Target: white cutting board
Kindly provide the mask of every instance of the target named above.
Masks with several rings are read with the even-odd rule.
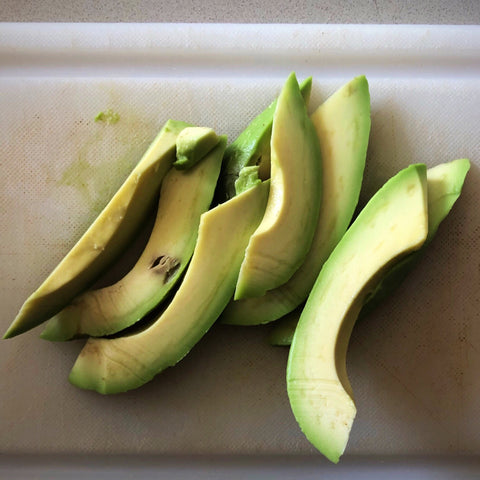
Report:
[[[420,264],[396,294],[354,328],[348,356],[348,370],[359,410],[345,455],[480,454],[480,257],[479,253],[480,215],[480,27],[260,25],[97,25],[0,24],[0,281],[1,329],[3,334],[28,295],[38,286],[98,213],[167,119],[173,118],[213,128],[232,139],[277,95],[289,72],[295,69],[300,79],[313,74],[312,109],[354,75],[366,74],[371,86],[372,128],[362,203],[391,175],[411,162],[425,162],[430,166],[465,156],[473,161],[464,192]],[[0,344],[0,453],[46,453],[219,454],[297,454],[314,453],[291,415],[285,385],[286,349],[270,347],[266,341],[268,327],[241,328],[216,326],[182,362],[137,391],[109,397],[77,389],[66,380],[83,341],[55,345],[37,338],[42,327]],[[96,114],[110,109],[120,115],[116,124],[94,122]]]

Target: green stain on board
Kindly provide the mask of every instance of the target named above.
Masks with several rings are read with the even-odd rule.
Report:
[[[64,171],[57,185],[70,187],[75,189],[80,196],[81,201],[88,207],[92,214],[97,215],[111,199],[136,164],[132,161],[134,150],[129,150],[123,155],[115,159],[115,165],[108,161],[104,162],[94,163],[89,162],[84,156],[80,156],[71,163]]]
[[[96,214],[100,212],[108,200],[113,194],[112,182],[108,182],[111,166],[107,163],[93,165],[87,161],[85,155],[80,155],[64,171],[57,185],[74,187],[81,196],[81,200],[87,205],[92,212]]]
[[[94,215],[99,214],[120,186],[122,181],[126,178],[134,166],[136,157],[138,157],[137,149],[134,144],[118,157],[111,159],[101,158],[99,151],[104,140],[102,132],[97,132],[79,148],[76,156],[63,172],[60,178],[56,183],[60,186],[74,188],[80,196],[82,201]]]
[[[96,114],[94,127],[90,122],[83,123],[83,128],[88,128],[91,133],[82,141],[77,141],[76,150],[68,165],[54,181],[57,186],[70,188],[75,190],[81,203],[90,210],[92,218],[99,214],[143,155],[156,133],[158,128],[155,121],[147,120],[129,109],[122,109],[122,119],[120,123],[120,114],[111,109]],[[113,128],[108,128],[108,125],[118,124]],[[74,124],[74,128],[78,129],[78,124]],[[117,146],[110,150],[109,146]],[[87,224],[91,220],[86,219]]]
[[[116,112],[112,111],[114,110],[108,109],[110,110],[99,112],[95,117],[95,122],[103,122],[107,124],[117,124],[120,119],[120,115]]]

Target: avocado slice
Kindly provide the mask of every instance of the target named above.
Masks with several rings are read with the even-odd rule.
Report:
[[[128,336],[109,339],[89,339],[80,354],[70,374],[71,383],[82,388],[95,390],[102,394],[118,393],[139,387],[166,368],[174,365],[181,360],[209,329],[218,317],[233,293],[243,255],[250,236],[261,221],[268,199],[268,181],[257,185],[228,201],[203,214],[201,218],[197,243],[192,259],[181,284],[171,302],[153,324],[142,331]]]
[[[321,189],[323,193],[319,217],[311,247],[303,263],[286,283],[260,297],[231,301],[222,315],[222,322],[237,325],[253,325],[271,322],[280,318],[292,311],[305,301],[318,275],[323,264],[347,229],[357,204],[362,183],[371,124],[370,115],[370,99],[368,83],[365,76],[358,76],[340,88],[318,107],[311,117],[320,142],[323,176]]]
[[[470,161],[466,159],[458,159],[451,162],[440,164],[427,170],[428,217],[428,233],[426,241],[420,250],[412,253],[392,267],[386,274],[366,299],[359,316],[363,317],[367,315],[396,288],[400,285],[408,274],[416,265],[422,255],[434,237],[441,223],[451,210],[461,193],[466,176],[470,168]]]
[[[277,99],[275,99],[265,110],[252,120],[248,126],[242,132],[235,141],[228,146],[225,153],[216,196],[218,204],[236,195],[235,183],[243,167],[257,165],[260,167],[259,176],[264,180],[270,176],[270,143],[274,113],[277,105]],[[310,97],[312,85],[312,77],[309,77],[300,83],[300,89],[305,102],[307,105]]]
[[[178,135],[176,143],[176,156],[177,160],[172,164],[178,169],[185,169],[190,168],[199,161],[218,144],[219,138],[213,129],[208,127],[187,127]]]
[[[438,165],[427,170],[428,220],[428,234],[424,245],[417,251],[410,254],[391,267],[375,288],[366,298],[358,318],[365,317],[384,299],[391,294],[394,289],[398,287],[413,268],[435,235],[441,223],[448,214],[461,193],[466,176],[470,167],[470,161],[466,159],[458,159],[451,162]],[[297,310],[278,321],[270,334],[269,340],[272,345],[283,346],[290,345],[302,310]]]
[[[107,266],[111,264],[126,247],[143,222],[154,203],[163,179],[175,159],[175,146],[177,135],[190,124],[183,122],[168,120],[142,158],[113,197],[90,227],[48,277],[26,301],[3,337],[11,338],[39,325],[57,313],[70,303],[74,297],[91,285]]]
[[[391,264],[406,254],[421,247],[428,234],[428,217],[426,167],[419,164],[408,167],[393,177],[372,197],[342,238],[323,267],[308,298],[297,327],[289,353],[287,369],[287,389],[291,407],[299,425],[309,441],[329,459],[336,463],[344,451],[356,412],[352,390],[346,372],[346,354],[351,331],[366,296],[376,281]]]
[[[262,182],[258,174],[259,168],[258,164],[254,166],[247,166],[242,169],[235,183],[235,189],[237,195],[257,184]]]
[[[175,284],[185,269],[193,253],[201,214],[209,209],[220,170],[221,163],[226,144],[226,137],[221,137],[220,142],[201,162],[186,170],[171,169],[162,183],[156,219],[150,238],[142,254],[130,272],[118,282],[105,288],[87,291],[74,299],[69,305],[48,321],[46,327],[40,336],[44,339],[54,341],[62,341],[81,336],[104,336],[116,333],[136,323],[160,303]]]
[[[292,342],[293,336],[304,306],[303,304],[274,323],[268,337],[268,343],[273,346],[290,346]]]
[[[288,77],[279,97],[274,116],[271,140],[271,180],[269,198],[263,220],[250,239],[241,268],[234,295],[235,299],[261,296],[268,290],[276,288],[285,283],[302,264],[311,246],[320,209],[321,197],[321,156],[319,142],[314,126],[310,119],[294,73]]]

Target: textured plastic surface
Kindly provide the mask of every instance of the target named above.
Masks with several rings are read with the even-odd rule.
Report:
[[[356,398],[358,411],[344,459],[357,454],[371,459],[450,455],[453,467],[463,465],[460,455],[480,455],[480,299],[479,294],[480,156],[480,27],[243,25],[76,25],[4,24],[0,26],[0,235],[2,327],[5,331],[26,297],[35,289],[86,228],[125,177],[166,119],[172,118],[211,127],[233,140],[251,118],[270,103],[292,69],[300,79],[313,74],[312,109],[343,83],[361,73],[369,79],[372,102],[372,130],[361,204],[390,176],[411,162],[425,162],[429,166],[465,156],[473,160],[463,193],[420,264],[397,293],[354,329],[348,357],[348,370]],[[299,430],[289,407],[285,383],[286,350],[267,345],[268,327],[240,328],[217,325],[181,363],[138,390],[109,398],[76,389],[66,379],[83,342],[52,344],[38,339],[40,328],[0,344],[0,452],[6,456],[36,454],[227,455],[316,455]],[[120,116],[116,123],[94,121],[99,112],[111,110]],[[320,471],[327,461],[316,461]]]

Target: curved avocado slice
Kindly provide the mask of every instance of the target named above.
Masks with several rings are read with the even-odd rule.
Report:
[[[156,219],[150,238],[141,256],[130,272],[118,282],[107,287],[83,293],[50,320],[41,335],[45,340],[61,341],[80,336],[104,336],[116,333],[136,323],[160,303],[175,284],[185,269],[193,253],[201,214],[209,209],[220,170],[221,162],[226,144],[226,137],[222,137],[219,144],[199,163],[187,170],[171,169],[162,183]]]
[[[184,278],[172,301],[151,326],[140,332],[132,335],[113,339],[89,339],[80,354],[70,374],[71,383],[82,388],[95,390],[104,394],[117,393],[137,388],[150,380],[164,369],[180,361],[211,327],[233,294],[239,269],[248,240],[263,216],[268,194],[268,182],[263,182],[202,215],[197,242],[193,256]]]
[[[294,73],[288,78],[280,94],[274,116],[271,140],[271,180],[269,198],[264,217],[261,223],[250,239],[240,271],[234,297],[236,299],[261,296],[268,290],[276,288],[285,283],[302,264],[312,243],[320,209],[321,197],[321,156],[319,142],[314,126],[310,119]]]
[[[402,256],[421,247],[428,234],[428,217],[426,171],[425,165],[412,165],[391,178],[370,200],[349,228],[325,263],[320,273],[300,318],[289,353],[287,369],[287,390],[293,412],[303,432],[309,441],[329,459],[336,463],[344,451],[356,412],[352,391],[346,372],[346,353],[351,332],[366,295],[386,269]]]
[[[410,254],[391,267],[375,288],[367,297],[359,315],[360,319],[367,315],[384,299],[391,294],[394,289],[398,287],[413,268],[435,235],[441,223],[448,214],[461,193],[466,176],[470,167],[470,161],[466,159],[458,159],[451,162],[438,165],[427,170],[428,220],[428,234],[424,245],[417,251]],[[270,335],[269,340],[272,345],[287,346],[291,344],[301,311],[296,311],[279,320],[275,325]]]
[[[307,297],[323,264],[345,232],[350,222],[357,204],[362,183],[371,124],[370,115],[370,97],[367,79],[360,75],[344,85],[319,106],[311,116],[320,142],[323,176],[321,189],[323,193],[319,217],[311,247],[303,263],[286,283],[258,298],[247,298],[230,302],[222,315],[222,322],[237,325],[254,325],[266,323],[279,319],[301,305]]]
[[[27,300],[3,337],[10,338],[37,326],[54,315],[71,302],[74,297],[91,285],[107,266],[111,264],[126,247],[141,225],[153,204],[163,179],[175,159],[175,145],[178,134],[190,124],[169,120],[159,133],[142,158],[113,197],[90,227],[42,284]]]
[[[245,128],[235,141],[228,146],[225,152],[222,169],[217,190],[218,204],[236,195],[235,183],[241,171],[244,167],[258,165],[260,168],[259,174],[262,179],[268,178],[270,169],[270,143],[273,119],[277,103],[276,98],[265,110],[252,120],[250,124]],[[307,105],[309,100],[312,86],[312,77],[309,77],[300,83],[300,89],[305,102]]]
[[[178,169],[187,169],[192,167],[198,162],[219,143],[219,138],[212,128],[204,127],[187,127],[178,135],[176,143],[176,156],[177,160],[172,164]]]

